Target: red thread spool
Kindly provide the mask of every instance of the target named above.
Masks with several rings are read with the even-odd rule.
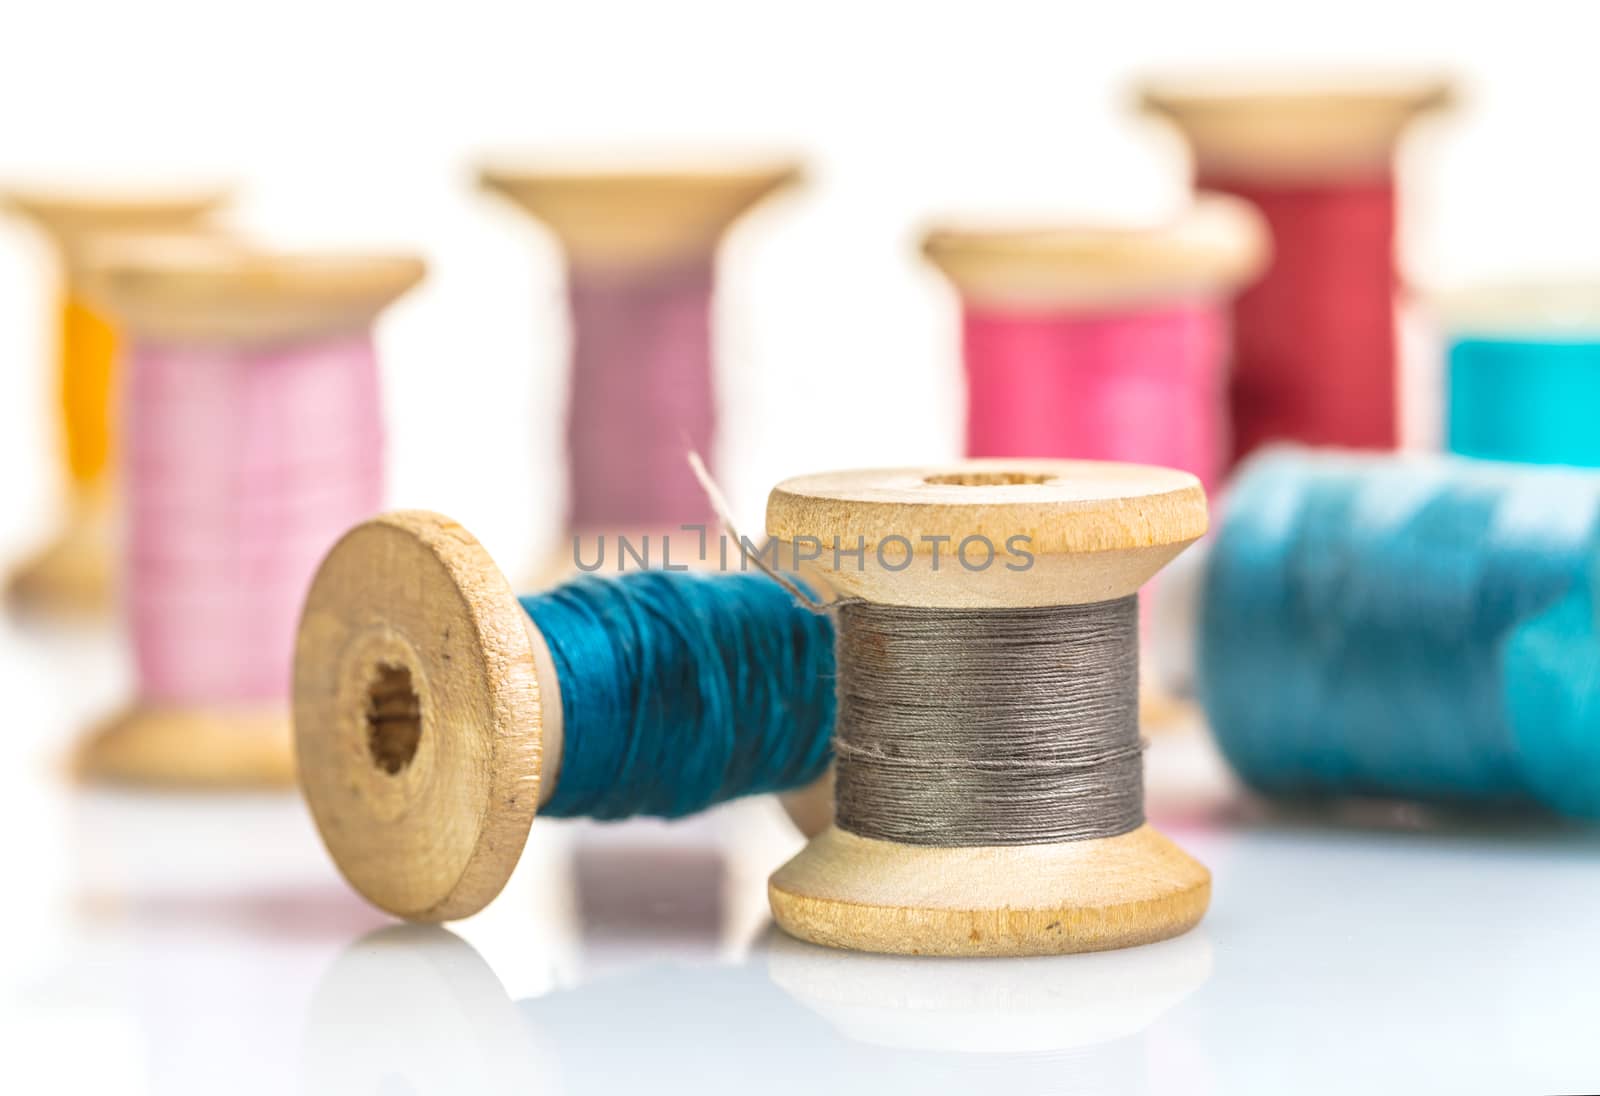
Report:
[[[1397,361],[1394,150],[1407,125],[1421,113],[1447,105],[1451,89],[1439,79],[1384,83],[1331,83],[1324,87],[1249,88],[1206,82],[1158,82],[1143,89],[1143,106],[1176,122],[1194,151],[1197,185],[1242,196],[1260,208],[1272,231],[1274,260],[1263,279],[1240,296],[1235,307],[1236,360],[1231,390],[1235,461],[1263,443],[1279,440],[1362,448],[1393,449],[1399,441]]]
[[[91,276],[91,291],[130,335],[124,386],[126,534],[122,561],[127,615],[138,675],[138,695],[129,708],[96,730],[80,753],[80,770],[90,778],[147,784],[204,787],[285,785],[294,775],[288,723],[289,678],[300,605],[319,560],[345,528],[375,512],[382,502],[382,424],[372,324],[379,312],[423,275],[421,260],[405,256],[267,254],[235,243],[180,246],[168,240],[107,253]]]
[[[712,320],[717,249],[728,227],[762,199],[799,179],[799,166],[787,161],[735,167],[607,170],[493,169],[482,172],[482,184],[510,200],[553,232],[565,254],[572,333],[572,376],[568,410],[569,496],[568,528],[577,535],[644,534],[658,542],[682,523],[715,522],[705,494],[683,458],[690,448],[712,460],[717,416]],[[692,532],[673,542],[673,563],[691,563],[701,541]],[[657,543],[651,563],[661,562]]]
[[[1223,396],[1228,356],[1228,301],[1264,264],[1266,242],[1259,216],[1233,197],[1205,196],[1167,223],[1138,228],[1073,225],[1019,229],[940,228],[926,236],[923,251],[954,285],[962,300],[963,349],[968,382],[967,454],[976,457],[1051,457],[1122,461],[1174,467],[1194,473],[1212,490],[1222,469],[1227,433]]]

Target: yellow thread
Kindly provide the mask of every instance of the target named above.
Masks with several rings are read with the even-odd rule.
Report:
[[[70,291],[62,304],[59,357],[59,395],[65,460],[74,494],[88,495],[105,479],[112,455],[111,406],[118,338],[110,322]]]

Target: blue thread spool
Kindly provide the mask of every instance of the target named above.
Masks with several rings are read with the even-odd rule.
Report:
[[[501,890],[519,858],[535,811],[565,817],[681,816],[739,796],[805,787],[822,777],[831,759],[834,695],[832,623],[804,607],[766,575],[642,572],[611,579],[588,578],[519,601],[484,549],[463,528],[436,514],[405,512],[380,516],[347,533],[324,560],[305,603],[295,660],[294,721],[301,786],[329,851],[350,883],[374,904],[407,920],[438,921],[468,916]]]
[[[1600,285],[1529,285],[1470,291],[1440,297],[1438,307],[1448,346],[1446,433],[1450,452],[1493,460],[1600,467],[1600,299]]]
[[[1248,462],[1233,489],[1201,583],[1197,690],[1222,750],[1243,779],[1263,793],[1288,797],[1357,794],[1514,806],[1537,804],[1570,816],[1600,818],[1600,639],[1596,627],[1594,585],[1600,553],[1600,473],[1440,458],[1406,459],[1280,450]]]

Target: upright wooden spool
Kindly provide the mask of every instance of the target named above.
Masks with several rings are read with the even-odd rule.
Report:
[[[1342,447],[1392,449],[1399,444],[1396,224],[1400,211],[1394,179],[1395,149],[1408,126],[1421,115],[1449,106],[1454,94],[1450,82],[1435,76],[1344,75],[1177,78],[1148,81],[1141,90],[1142,107],[1175,123],[1192,149],[1197,186],[1236,194],[1258,204],[1273,233],[1275,259],[1263,278],[1236,299],[1234,310],[1235,362],[1231,389],[1236,461],[1263,444],[1286,440]]]
[[[699,270],[711,285],[717,250],[731,226],[764,199],[801,179],[800,164],[786,160],[757,160],[719,164],[711,160],[586,167],[544,165],[487,167],[480,173],[481,185],[511,202],[555,235],[566,261],[569,295],[580,281],[607,285],[648,284],[682,271]],[[669,515],[637,512],[637,505],[598,519],[585,515],[584,482],[595,477],[585,469],[585,438],[569,436],[572,471],[568,531],[579,538],[628,536],[635,546],[647,538],[656,553],[651,565],[659,565],[661,551],[668,550],[675,565],[711,566],[698,558],[701,535],[679,529],[679,523],[714,523],[712,514],[681,460],[666,467],[613,469],[610,478],[656,484],[654,497],[674,501]],[[649,366],[648,350],[683,338],[704,339],[711,353],[712,297],[702,300],[696,316],[608,316],[609,331],[595,331],[578,322],[574,330],[575,366],[581,370],[584,339],[636,341],[646,335],[641,368]],[[701,374],[678,381],[679,388],[661,403],[658,416],[681,416],[683,405],[716,409],[712,359]],[[692,415],[666,421],[684,445],[713,460],[714,436],[707,423]],[[571,576],[573,563],[564,557],[539,569],[539,586]],[[624,443],[591,438],[587,445]],[[584,313],[573,298],[574,321]],[[574,375],[574,393],[584,378]]]
[[[399,917],[415,921],[447,921],[475,914],[501,891],[521,855],[533,817],[557,790],[564,742],[560,684],[548,644],[489,555],[465,528],[437,514],[416,511],[385,514],[351,529],[326,557],[305,602],[295,657],[293,719],[301,787],[325,844],[347,881],[373,904]]]
[[[42,229],[56,252],[59,268],[57,395],[68,494],[62,524],[42,549],[18,567],[9,580],[8,596],[19,605],[48,612],[95,613],[108,609],[112,601],[113,573],[110,521],[113,463],[114,372],[119,340],[113,322],[87,300],[83,281],[93,248],[110,240],[149,233],[208,232],[206,222],[225,198],[223,191],[211,189],[163,192],[92,193],[61,190],[10,189],[0,194],[0,204]]]
[[[270,253],[241,246],[154,240],[103,251],[90,278],[90,291],[136,341],[148,340],[155,345],[254,349],[288,345],[367,330],[379,312],[423,277],[424,262],[411,256]],[[91,779],[162,786],[197,787],[273,787],[293,784],[294,771],[286,704],[188,706],[138,697],[121,713],[95,729],[78,754],[79,772]]]
[[[1203,194],[1180,213],[1160,223],[1122,226],[1065,222],[1024,227],[943,226],[927,233],[923,252],[954,286],[964,304],[963,342],[969,389],[967,454],[974,457],[1028,456],[1130,461],[1182,468],[1215,488],[1226,442],[1221,401],[1228,347],[1226,309],[1231,295],[1261,272],[1269,252],[1264,222],[1249,205],[1230,196]],[[1163,387],[1138,400],[1108,398],[1113,384],[1155,386],[1144,357],[1171,367]],[[1072,330],[1095,329],[1103,342],[1091,349],[1072,342]],[[1168,318],[1176,311],[1185,316],[1176,338]],[[1105,337],[1107,324],[1121,324],[1116,343]],[[1020,381],[1032,367],[1034,384]]]
[[[1180,213],[1164,221],[1141,226],[1063,222],[1008,226],[952,223],[929,230],[923,241],[923,253],[949,280],[966,303],[1018,311],[1053,310],[1091,312],[1134,308],[1177,298],[1223,298],[1258,273],[1268,257],[1265,227],[1257,214],[1245,204],[1229,196],[1202,194]]]
[[[1090,604],[1129,596],[1207,529],[1205,494],[1190,474],[1142,466],[1092,462],[1011,460],[889,471],[846,472],[795,478],[777,486],[768,500],[767,532],[785,542],[814,536],[824,544],[867,545],[863,564],[824,552],[817,564],[839,596],[904,606],[980,609]],[[1209,902],[1210,873],[1146,823],[1120,836],[1056,844],[956,848],[901,845],[829,827],[772,877],[768,892],[777,924],[796,937],[831,946],[879,952],[955,956],[1031,955],[1103,950],[1152,942],[1180,934],[1198,923]],[[1018,534],[1028,536],[1035,563],[1022,573],[998,565],[977,571],[950,565],[949,547],[976,535],[1000,546]],[[903,570],[882,567],[875,550],[890,537],[905,537],[915,548]],[[935,569],[930,545],[945,544],[943,566]],[[904,557],[897,543],[888,558],[895,565]]]

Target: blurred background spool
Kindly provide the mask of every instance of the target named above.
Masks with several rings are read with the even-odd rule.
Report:
[[[712,320],[717,252],[724,234],[736,220],[766,197],[800,179],[800,165],[787,161],[726,167],[589,171],[491,166],[481,173],[482,185],[506,198],[553,233],[565,254],[572,362],[567,421],[569,468],[568,530],[577,536],[647,534],[662,540],[682,523],[715,523],[707,498],[683,459],[693,449],[714,465],[717,416]],[[680,533],[676,562],[693,560],[701,548],[698,536]],[[547,577],[572,570],[565,559]]]
[[[1463,290],[1434,297],[1433,311],[1446,345],[1447,364],[1445,430],[1448,450],[1461,455],[1493,460],[1600,467],[1600,281],[1512,284]]]
[[[1206,530],[1205,494],[1193,475],[1173,470],[1099,462],[992,460],[929,468],[843,472],[795,478],[776,486],[768,500],[767,533],[781,544],[816,537],[824,544],[866,545],[862,561],[825,552],[814,566],[838,594],[839,639],[836,821],[772,876],[768,891],[776,923],[793,937],[828,946],[898,954],[980,956],[1057,954],[1134,946],[1181,935],[1199,922],[1210,900],[1210,875],[1204,868],[1143,819],[1137,700],[1135,591]],[[1128,628],[1124,644],[1095,645],[1115,624],[1084,638],[1038,630],[1024,653],[1000,647],[996,635],[1043,610],[1054,620],[1105,611]],[[1061,818],[1063,782],[1132,752],[1134,786],[1084,792],[1083,816]],[[1028,565],[967,566],[972,540],[1009,548],[1017,534],[1027,535]],[[876,688],[901,736],[891,744],[863,737],[863,697]],[[963,723],[989,710],[1015,720],[982,744],[953,740],[948,719]],[[951,648],[938,643],[939,616],[961,613],[989,639]],[[875,687],[851,655],[852,642],[887,652],[891,635],[917,643],[873,670]],[[1058,695],[1038,668],[1076,665],[1073,695]],[[862,604],[888,619],[926,612],[926,617],[865,631],[867,616],[853,616]],[[937,683],[919,677],[935,650],[954,662]],[[1104,823],[1110,791],[1136,809]],[[1092,713],[1092,696],[1114,694],[1112,714]],[[1047,819],[1037,834],[1017,832],[1020,820]],[[996,671],[1008,674],[1008,695],[993,691]],[[998,740],[1026,725],[1026,745]]]
[[[1230,347],[1228,305],[1235,292],[1254,278],[1266,263],[1266,232],[1259,216],[1242,201],[1222,196],[1203,196],[1167,223],[1141,228],[1065,224],[1027,228],[938,227],[925,237],[922,250],[950,281],[962,300],[962,341],[967,379],[967,455],[975,457],[1043,457],[1127,461],[1177,468],[1197,475],[1209,491],[1217,488],[1228,445],[1225,390]]]
[[[298,606],[318,560],[348,524],[375,511],[382,502],[382,417],[372,325],[379,312],[423,277],[423,262],[411,256],[270,253],[242,247],[166,243],[108,251],[95,266],[91,292],[129,334],[125,387],[127,531],[125,552],[126,606],[139,690],[131,707],[95,731],[80,753],[81,772],[89,778],[173,786],[220,787],[286,785],[294,779],[286,707]]]
[[[18,607],[56,613],[91,614],[111,608],[114,577],[111,518],[114,465],[113,393],[120,340],[113,321],[85,297],[83,278],[87,256],[96,245],[112,239],[145,233],[212,232],[208,220],[225,199],[220,189],[196,188],[163,192],[92,193],[78,190],[9,189],[0,194],[0,206],[35,224],[49,239],[58,264],[56,390],[62,465],[67,487],[61,526],[46,546],[12,573],[7,593]]]
[[[1238,297],[1234,308],[1236,359],[1230,391],[1235,460],[1268,441],[1285,440],[1359,448],[1394,449],[1399,441],[1396,308],[1397,301],[1395,148],[1413,118],[1448,105],[1452,89],[1440,78],[1249,81],[1160,79],[1143,86],[1143,106],[1175,122],[1192,148],[1197,186],[1238,195],[1257,205],[1271,229],[1274,258],[1264,277]]]
[[[500,892],[520,858],[535,814],[592,818],[681,817],[740,796],[799,788],[818,780],[828,766],[833,718],[833,646],[831,625],[766,575],[646,571],[605,579],[593,575],[518,601],[504,575],[468,531],[437,514],[399,511],[361,524],[341,539],[324,561],[305,600],[294,666],[294,730],[302,790],[331,855],[350,884],[375,906],[417,922],[453,920],[476,913]]]
[[[1575,817],[1600,818],[1600,648],[1594,590],[1600,547],[1600,472],[1439,458],[1388,458],[1282,450],[1250,460],[1232,488],[1198,588],[1198,691],[1213,731],[1229,763],[1257,791],[1292,799],[1358,795],[1450,802],[1476,807],[1542,807]]]

